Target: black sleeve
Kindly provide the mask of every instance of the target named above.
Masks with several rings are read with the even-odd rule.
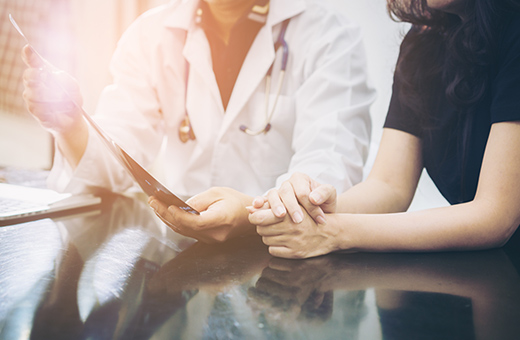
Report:
[[[398,76],[394,75],[394,81],[392,89],[392,94],[390,103],[388,111],[384,125],[384,128],[390,128],[406,132],[414,135],[421,138],[422,130],[417,115],[413,114],[410,110],[402,106],[399,96],[399,81]]]
[[[492,81],[491,123],[520,120],[520,17],[514,16],[503,32],[503,35],[499,47],[499,51],[496,77]]]
[[[384,128],[390,128],[406,132],[414,135],[420,138],[422,129],[417,115],[408,108],[401,102],[401,98],[399,90],[400,86],[400,80],[397,70],[394,75],[394,79],[392,89],[392,94],[384,126]],[[407,40],[408,42],[406,35],[401,45],[399,58],[401,58],[402,52],[406,48]],[[407,36],[414,30],[413,26],[407,35]]]

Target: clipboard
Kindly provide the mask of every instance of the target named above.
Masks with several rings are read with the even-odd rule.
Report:
[[[175,195],[156,179],[143,167],[134,159],[108,135],[104,132],[83,108],[77,103],[71,97],[61,84],[57,84],[67,96],[74,106],[79,109],[83,117],[101,139],[106,147],[119,162],[129,173],[135,181],[148,196],[154,196],[167,205],[174,205],[187,212],[198,215],[199,212]],[[31,50],[45,65],[47,62],[34,48],[30,43],[10,13],[9,18],[13,26],[24,39]]]

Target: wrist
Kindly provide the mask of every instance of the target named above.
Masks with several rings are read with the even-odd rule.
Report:
[[[251,205],[254,199],[255,198],[246,194],[240,193],[239,192],[240,210],[238,214],[237,213],[238,219],[239,219],[238,224],[250,227],[256,227],[250,223],[249,220],[249,212],[246,207],[251,206]]]
[[[249,222],[249,213],[246,207],[251,205],[253,198],[247,195],[240,193],[239,202],[237,206],[238,210],[234,214],[232,225],[232,237],[241,236],[249,236],[256,235],[256,226]]]
[[[73,167],[76,167],[85,152],[88,142],[89,134],[88,127],[84,119],[80,116],[78,120],[73,124],[69,125],[67,129],[62,129],[59,131],[53,131],[52,135],[54,136],[57,146],[64,156]]]
[[[333,214],[326,214],[326,226],[329,230],[330,235],[332,235],[331,244],[331,252],[350,250],[354,250],[355,249],[352,232],[350,231],[353,229],[349,227],[345,218],[347,216],[344,214],[339,214],[335,213]]]

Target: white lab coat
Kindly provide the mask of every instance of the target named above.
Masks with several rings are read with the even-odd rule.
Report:
[[[145,167],[152,163],[158,154],[163,138],[167,137],[163,163],[166,186],[180,196],[191,196],[214,186],[227,186],[251,195],[259,195],[280,184],[296,171],[306,173],[321,182],[333,184],[340,193],[362,179],[362,169],[367,156],[370,133],[369,105],[375,100],[375,92],[367,83],[367,73],[360,29],[357,25],[328,8],[321,0],[272,0],[266,24],[260,29],[240,71],[226,111],[223,107],[213,70],[209,45],[203,30],[194,20],[199,0],[178,0],[150,11],[138,18],[125,33],[119,43],[111,64],[114,83],[103,91],[94,118],[105,130]],[[93,186],[103,186],[119,193],[128,188],[133,182],[91,132],[87,151],[78,166],[73,172],[58,152],[49,181],[52,187],[61,191],[84,191]],[[254,130],[265,127],[264,101],[265,75],[271,63],[275,61],[270,99],[272,106],[281,63],[281,48],[275,60],[274,40],[278,37],[281,21],[291,18],[285,37],[289,47],[289,58],[285,80],[268,133],[252,137],[239,130],[241,123]],[[184,116],[185,102],[197,139],[184,144],[178,139],[178,126]],[[187,99],[185,100],[185,59],[190,65]]]

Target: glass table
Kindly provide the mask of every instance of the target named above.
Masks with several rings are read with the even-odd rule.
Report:
[[[335,254],[304,260],[289,260],[271,257],[259,237],[238,238],[222,244],[204,244],[177,234],[165,226],[142,200],[112,195],[104,198],[102,208],[71,216],[44,219],[0,227],[0,339],[310,339],[520,339],[520,309],[519,242],[512,240],[505,248],[487,251],[455,253],[393,254]]]

